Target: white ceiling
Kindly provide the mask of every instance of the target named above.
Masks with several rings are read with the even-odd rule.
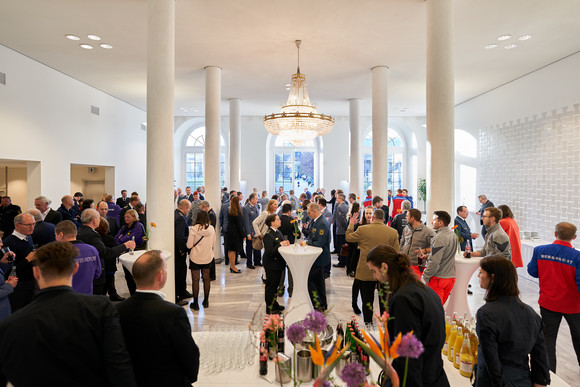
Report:
[[[301,70],[306,76],[310,97],[322,113],[340,116],[348,115],[348,98],[362,98],[361,115],[371,115],[371,67],[381,65],[389,66],[389,111],[392,116],[423,116],[425,112],[425,0],[294,0],[176,0],[176,60],[175,115],[204,116],[204,66],[216,65],[222,68],[223,115],[227,115],[227,98],[242,99],[242,115],[264,115],[279,111],[287,96],[285,86],[296,69],[296,51],[294,40],[301,39]],[[147,1],[140,0],[0,0],[0,43],[66,74],[144,110],[146,106],[146,63]],[[460,103],[580,50],[580,0],[455,0],[454,22],[455,102]],[[87,42],[86,34],[95,34],[114,47],[111,51],[100,48],[89,50],[80,49],[79,43],[65,39],[66,34],[79,35]],[[502,34],[512,34],[513,38],[502,43],[495,39]],[[196,107],[197,112],[182,113],[180,107]],[[482,46],[497,42],[498,48],[486,51]],[[532,39],[521,42],[516,38],[525,34],[533,35]],[[507,51],[503,46],[512,42],[518,44],[517,48]]]

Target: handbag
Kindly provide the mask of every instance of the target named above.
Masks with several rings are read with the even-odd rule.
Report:
[[[252,239],[252,248],[256,250],[260,250],[263,249],[264,245],[263,244],[263,240],[259,238],[255,237],[253,238]]]
[[[338,255],[345,257],[343,256],[348,256],[348,251],[349,247],[348,243],[346,243],[341,246],[340,254]]]

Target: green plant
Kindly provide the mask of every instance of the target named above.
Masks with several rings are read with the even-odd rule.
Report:
[[[418,196],[419,200],[423,201],[424,205],[424,209],[426,212],[426,204],[427,194],[426,179],[424,178],[419,178],[418,183]]]

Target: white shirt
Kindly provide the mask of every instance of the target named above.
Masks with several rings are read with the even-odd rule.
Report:
[[[156,294],[162,298],[163,299],[167,298],[166,297],[166,294],[163,292],[159,290],[142,290],[138,289],[135,291],[143,293],[149,293]]]
[[[20,239],[24,241],[28,241],[28,236],[25,235],[15,230],[12,235],[13,235]]]
[[[41,216],[43,220],[44,221],[48,213],[50,212],[51,208],[48,208],[45,212],[41,213]]]

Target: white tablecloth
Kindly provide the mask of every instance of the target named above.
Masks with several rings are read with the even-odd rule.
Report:
[[[309,312],[313,310],[313,306],[308,291],[308,275],[313,263],[322,252],[322,248],[311,246],[298,246],[296,249],[293,244],[289,246],[282,246],[278,250],[285,260],[292,274],[294,283],[293,291],[293,295],[289,300],[285,315],[285,322],[288,327],[295,322],[303,319]]]
[[[138,251],[134,251],[132,254],[129,252],[121,255],[119,258],[124,267],[128,269],[131,273],[132,272],[132,268],[135,261],[143,254],[148,250],[140,250]],[[166,261],[170,258],[172,254],[168,251],[162,250],[161,252],[163,257]]]

